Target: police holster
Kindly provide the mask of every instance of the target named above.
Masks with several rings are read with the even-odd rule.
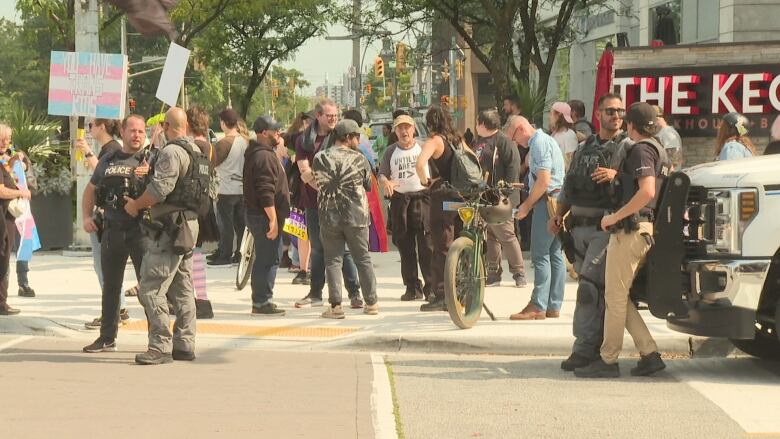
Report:
[[[567,260],[574,265],[576,257],[575,244],[571,232],[573,225],[573,217],[570,213],[564,217],[562,226],[559,231],[558,236],[561,242],[562,247]]]
[[[195,243],[192,232],[189,226],[186,215],[184,211],[180,211],[173,214],[170,218],[171,224],[172,224],[169,233],[173,243],[173,253],[179,255],[191,256]]]
[[[102,243],[102,239],[105,227],[105,223],[103,211],[99,209],[96,209],[93,214],[93,220],[97,228],[96,234],[98,241]]]

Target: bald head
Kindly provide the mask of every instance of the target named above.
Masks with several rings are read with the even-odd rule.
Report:
[[[522,146],[527,148],[529,140],[536,132],[536,130],[526,118],[522,116],[514,115],[508,118],[505,128],[505,135],[513,141]]]
[[[182,109],[178,107],[172,107],[166,112],[164,124],[166,139],[174,139],[185,136],[187,131],[187,119],[186,112]]]

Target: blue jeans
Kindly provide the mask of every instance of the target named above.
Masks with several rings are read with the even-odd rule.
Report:
[[[532,212],[531,243],[531,252],[534,269],[534,287],[531,299],[531,303],[541,311],[551,310],[559,311],[563,302],[566,270],[560,240],[555,236],[550,234],[547,229],[549,217],[545,200],[536,203]]]
[[[246,213],[246,225],[254,238],[255,252],[255,259],[252,269],[251,277],[252,299],[252,307],[259,307],[273,300],[273,288],[275,284],[277,270],[282,253],[281,236],[282,232],[280,227],[279,233],[274,240],[269,240],[266,235],[269,229],[269,220],[263,215],[257,215]]]
[[[325,272],[325,260],[323,247],[321,239],[318,213],[318,209],[305,208],[307,231],[311,245],[310,262],[310,274],[311,276],[309,296],[313,298],[322,299],[322,294],[325,284],[326,279]],[[342,273],[350,300],[360,296],[360,286],[358,282],[358,275],[356,266],[352,257],[349,251],[345,249],[343,260]]]

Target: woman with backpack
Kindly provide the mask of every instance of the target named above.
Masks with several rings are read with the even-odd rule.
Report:
[[[735,112],[726,114],[722,118],[722,122],[718,130],[716,155],[718,161],[746,158],[756,155],[756,150],[751,140],[747,135],[749,122],[745,116]]]
[[[571,107],[566,102],[555,102],[552,106],[549,115],[549,122],[550,134],[557,143],[560,148],[564,158],[564,173],[568,168],[578,145],[578,141],[576,133],[572,128],[574,121],[571,115]]]
[[[444,270],[446,258],[449,247],[461,229],[462,224],[456,211],[443,211],[443,201],[462,201],[455,191],[445,186],[445,183],[452,183],[451,172],[454,155],[453,144],[458,145],[464,144],[463,137],[454,129],[450,113],[435,105],[426,114],[426,125],[430,135],[423,145],[421,153],[416,163],[416,170],[422,185],[431,188],[429,217],[433,251],[431,262],[432,295],[430,297],[430,302],[421,306],[420,311],[446,311],[444,292]],[[431,178],[427,177],[426,171],[430,163]]]

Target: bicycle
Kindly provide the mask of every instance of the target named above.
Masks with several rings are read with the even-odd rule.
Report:
[[[501,181],[493,188],[477,187],[471,191],[461,194],[465,202],[444,202],[444,211],[457,211],[464,225],[459,237],[450,245],[445,263],[445,300],[448,312],[453,323],[461,329],[468,329],[474,326],[480,317],[483,307],[493,321],[497,319],[484,303],[484,294],[486,277],[484,256],[487,225],[503,223],[511,219],[513,210],[507,196],[513,190],[522,186],[518,184],[508,184]]]
[[[245,228],[239,250],[240,255],[236,275],[236,288],[240,291],[246,286],[251,276],[251,270],[255,260],[254,238],[247,227]]]

